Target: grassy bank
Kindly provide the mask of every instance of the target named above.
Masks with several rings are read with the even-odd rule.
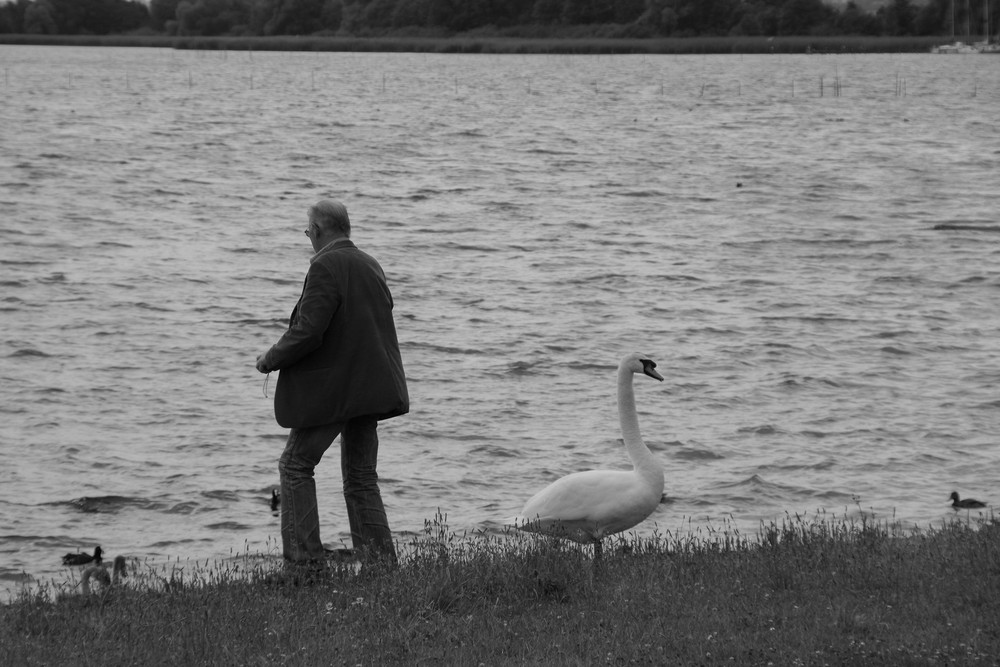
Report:
[[[456,537],[439,524],[430,524],[396,571],[366,577],[348,569],[334,571],[318,585],[303,587],[265,585],[266,568],[252,560],[193,571],[133,573],[125,585],[86,597],[70,592],[53,603],[51,590],[26,593],[0,610],[0,665],[139,664],[313,665],[318,664],[583,664],[892,665],[995,664],[1000,652],[1000,522],[991,518],[971,527],[959,522],[926,533],[897,535],[889,525],[796,517],[750,538],[723,531],[696,537],[628,538],[608,543],[604,567],[595,571],[586,549],[522,535]]]
[[[209,50],[280,51],[400,52],[520,54],[754,54],[779,53],[878,53],[929,52],[932,46],[947,42],[943,37],[704,37],[649,39],[607,38],[562,39],[558,38],[540,39],[497,37],[460,37],[440,38],[406,37],[363,38],[314,36],[300,37],[175,37],[149,35],[34,35],[0,34],[0,44],[85,46],[148,47]]]

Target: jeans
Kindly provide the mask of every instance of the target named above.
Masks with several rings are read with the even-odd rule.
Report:
[[[379,489],[376,468],[378,448],[377,422],[374,418],[360,417],[343,422],[313,427],[291,429],[285,449],[279,460],[281,496],[281,532],[283,555],[286,561],[296,564],[323,564],[326,553],[320,539],[319,518],[314,477],[314,469],[337,436],[341,435],[341,464],[344,494],[353,546],[358,556],[365,560],[381,560],[395,565],[396,559],[395,549]]]

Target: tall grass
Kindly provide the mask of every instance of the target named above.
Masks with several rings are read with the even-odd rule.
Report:
[[[386,52],[486,53],[595,54],[753,54],[776,53],[877,53],[926,52],[944,41],[942,37],[874,37],[852,36],[826,37],[704,37],[678,38],[526,38],[474,36],[440,38],[399,36],[366,38],[317,36],[233,37],[176,37],[153,35],[34,35],[9,34],[0,36],[1,44],[150,47],[209,50]]]
[[[698,532],[620,538],[609,542],[603,567],[595,571],[587,548],[526,535],[454,535],[439,516],[406,550],[398,570],[372,573],[341,566],[313,586],[273,586],[264,582],[271,566],[254,558],[183,575],[139,571],[125,585],[85,598],[71,593],[53,601],[52,590],[26,592],[0,611],[0,664],[179,664],[464,664],[778,664],[995,664],[1000,647],[1000,521],[983,517],[976,526],[955,521],[932,531],[903,533],[890,524],[863,518],[860,522],[819,516],[791,516],[748,537],[725,527]]]

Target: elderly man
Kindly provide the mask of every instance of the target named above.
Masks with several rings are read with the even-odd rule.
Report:
[[[288,329],[272,347],[257,358],[256,369],[263,373],[280,370],[274,401],[277,424],[291,429],[279,466],[281,493],[281,531],[283,555],[287,563],[323,568],[325,553],[320,537],[314,469],[337,436],[341,435],[341,464],[344,492],[353,545],[361,559],[396,564],[396,554],[378,485],[376,468],[378,448],[377,421],[408,413],[409,399],[392,313],[393,301],[380,264],[350,241],[351,229],[346,207],[336,200],[322,200],[309,209],[307,231],[315,253],[311,258],[302,293],[291,314]]]

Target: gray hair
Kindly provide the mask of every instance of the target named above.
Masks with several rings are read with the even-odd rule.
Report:
[[[346,207],[339,201],[332,199],[325,199],[311,206],[308,212],[309,220],[323,230],[340,233],[349,238],[351,233],[351,225]]]

